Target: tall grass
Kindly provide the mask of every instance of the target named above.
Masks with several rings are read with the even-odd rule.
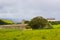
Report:
[[[0,33],[0,40],[60,40],[60,29],[47,29],[35,30],[7,30],[9,29],[5,30],[6,29],[2,30],[1,28]]]

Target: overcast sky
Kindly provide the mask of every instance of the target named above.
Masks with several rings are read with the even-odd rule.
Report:
[[[60,0],[0,0],[0,18],[12,18],[17,19],[17,18],[21,19],[19,18],[24,19],[30,19],[36,16],[43,16],[45,18],[57,18],[55,19],[60,20]]]

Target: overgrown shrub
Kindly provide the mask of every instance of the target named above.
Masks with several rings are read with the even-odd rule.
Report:
[[[31,28],[36,29],[47,28],[51,28],[50,24],[49,23],[45,18],[39,16],[34,18],[30,21],[29,26],[30,24]]]
[[[26,29],[31,29],[31,27],[29,26],[27,26]]]

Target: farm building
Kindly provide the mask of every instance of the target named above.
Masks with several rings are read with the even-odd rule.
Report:
[[[48,21],[56,21],[55,18],[47,18]]]

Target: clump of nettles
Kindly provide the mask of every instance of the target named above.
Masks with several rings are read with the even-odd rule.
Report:
[[[43,35],[42,39],[46,39],[45,35],[44,37]]]
[[[19,40],[17,38],[13,38],[13,40]]]
[[[17,35],[18,38],[20,35]]]

